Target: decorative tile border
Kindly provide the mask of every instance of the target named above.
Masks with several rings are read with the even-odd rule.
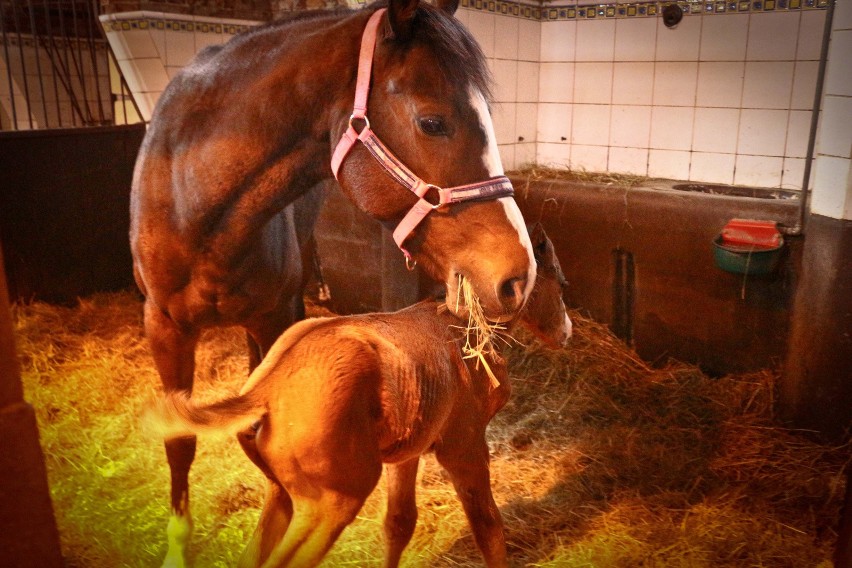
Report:
[[[235,35],[263,23],[246,20],[232,20],[193,16],[189,15],[181,17],[181,15],[170,13],[140,12],[126,12],[103,15],[99,17],[105,32],[121,32],[135,30],[173,31],[179,32]]]
[[[672,1],[659,1],[582,5],[532,6],[506,0],[461,0],[461,6],[469,9],[497,14],[514,16],[528,19],[548,21],[590,19],[625,18],[657,16]],[[679,0],[675,2],[683,9],[684,14],[756,13],[764,12],[791,11],[813,9],[827,9],[830,0]]]

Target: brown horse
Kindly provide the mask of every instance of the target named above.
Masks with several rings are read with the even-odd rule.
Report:
[[[438,0],[450,4],[437,8],[415,0],[390,0],[378,19],[371,73],[359,81],[362,35],[379,5],[356,11],[340,10],[305,13],[242,33],[223,46],[207,48],[172,80],[157,105],[138,158],[132,187],[130,240],[136,280],[145,297],[144,327],[165,391],[192,390],[195,346],[204,327],[240,325],[248,331],[252,369],[278,336],[299,315],[293,306],[299,293],[298,255],[286,206],[331,174],[331,150],[355,128],[375,132],[396,155],[393,169],[373,157],[377,145],[355,144],[334,167],[341,187],[355,205],[389,227],[403,225],[414,205],[440,205],[397,240],[432,277],[449,285],[447,305],[455,309],[456,282],[461,275],[471,282],[489,317],[502,320],[515,314],[525,302],[535,277],[531,244],[501,165],[487,103],[489,74],[484,56],[470,33],[452,17],[457,0]],[[166,449],[172,476],[169,564],[183,564],[182,543],[189,533],[188,472],[196,449],[193,437],[167,441]],[[455,194],[441,188],[475,185],[482,180],[499,192],[481,194],[487,199],[455,203]],[[401,185],[403,163],[421,178],[412,186]],[[364,104],[353,113],[356,82]]]
[[[485,429],[492,416],[507,402],[511,390],[505,363],[497,354],[486,357],[499,385],[495,387],[481,364],[463,356],[464,324],[433,300],[394,313],[314,319],[295,324],[279,339],[238,396],[204,406],[195,406],[185,393],[172,393],[165,401],[157,422],[168,435],[243,429],[259,419],[253,460],[270,480],[260,523],[241,561],[241,566],[310,566],[318,564],[376,486],[385,463],[388,471],[388,509],[385,521],[385,566],[396,566],[413,533],[417,515],[414,492],[419,456],[431,450],[449,473],[487,566],[506,566],[506,554],[501,517],[491,494]],[[539,277],[519,320],[553,347],[562,347],[572,334],[562,297],[563,277],[551,244],[539,226],[533,232]]]

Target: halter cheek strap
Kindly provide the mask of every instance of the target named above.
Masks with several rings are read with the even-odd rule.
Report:
[[[372,130],[366,114],[373,55],[375,48],[378,26],[386,9],[378,9],[370,18],[362,35],[353,112],[348,125],[332,155],[331,167],[336,179],[342,163],[356,142],[361,141],[370,153],[393,179],[414,193],[419,199],[404,217],[393,232],[394,241],[406,257],[407,264],[411,261],[411,255],[402,245],[419,223],[432,211],[448,204],[477,200],[491,199],[513,195],[513,188],[509,179],[503,175],[483,181],[449,188],[442,188],[425,182],[416,175],[383,144]],[[356,121],[363,122],[364,126],[359,133],[352,124]]]

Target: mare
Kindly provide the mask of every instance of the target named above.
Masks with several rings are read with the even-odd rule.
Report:
[[[139,153],[132,183],[130,240],[135,280],[144,296],[144,329],[165,391],[192,390],[195,350],[200,331],[211,326],[242,326],[248,333],[250,368],[255,367],[281,332],[298,318],[293,291],[300,279],[292,224],[286,206],[334,173],[344,193],[359,208],[389,227],[400,225],[421,205],[421,222],[399,233],[398,245],[433,278],[448,285],[447,305],[456,310],[456,283],[462,277],[471,282],[489,319],[511,319],[526,301],[536,276],[531,244],[508,180],[504,177],[488,106],[490,78],[485,58],[472,36],[453,16],[458,0],[439,0],[437,7],[415,0],[390,0],[361,9],[306,12],[241,33],[224,45],[206,48],[170,82],[157,104]],[[187,476],[196,450],[193,436],[166,441],[172,488],[167,565],[183,566],[191,527]],[[375,133],[396,154],[383,163],[375,157],[376,144],[354,144],[358,130]],[[498,190],[479,199],[451,197],[450,188],[484,185]],[[362,35],[375,21],[373,57],[361,54]],[[420,175],[414,187],[401,185],[405,172]],[[343,156],[334,151],[345,138],[354,145]]]
[[[431,450],[450,476],[487,566],[507,566],[502,520],[491,493],[486,428],[491,418],[508,400],[511,389],[505,361],[495,352],[484,355],[496,381],[492,382],[483,365],[463,354],[465,324],[436,301],[425,301],[397,312],[310,319],[294,325],[280,337],[238,395],[205,406],[194,405],[186,393],[173,393],[164,400],[154,421],[169,436],[208,431],[238,431],[256,422],[256,453],[249,456],[268,477],[267,495],[258,526],[240,562],[241,566],[312,566],[318,564],[376,486],[385,463],[388,471],[388,502],[385,523],[385,566],[397,566],[416,524],[415,483],[420,455]],[[562,297],[564,280],[551,243],[538,224],[532,234],[539,274],[530,298],[518,320],[552,347],[563,347],[572,333]]]

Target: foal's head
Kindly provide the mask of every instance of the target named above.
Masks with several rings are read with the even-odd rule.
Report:
[[[380,26],[373,66],[372,82],[367,113],[372,129],[408,168],[430,185],[452,187],[486,180],[504,174],[489,110],[489,74],[484,54],[467,30],[451,15],[456,6],[437,8],[417,0],[389,0],[388,11]],[[531,244],[517,205],[511,196],[497,199],[445,205],[430,213],[403,243],[426,273],[447,284],[447,305],[455,310],[458,278],[463,277],[471,282],[487,317],[504,320],[515,315],[526,301],[536,277]],[[357,146],[343,164],[338,179],[350,198],[362,209],[392,228],[418,200],[382,170],[363,147]],[[347,120],[340,113],[341,130]]]
[[[572,333],[572,323],[567,314],[563,299],[563,292],[566,282],[552,243],[545,233],[541,225],[537,223],[529,230],[538,269],[537,277],[533,290],[520,318],[521,323],[535,335],[549,346],[555,348],[565,346]]]

